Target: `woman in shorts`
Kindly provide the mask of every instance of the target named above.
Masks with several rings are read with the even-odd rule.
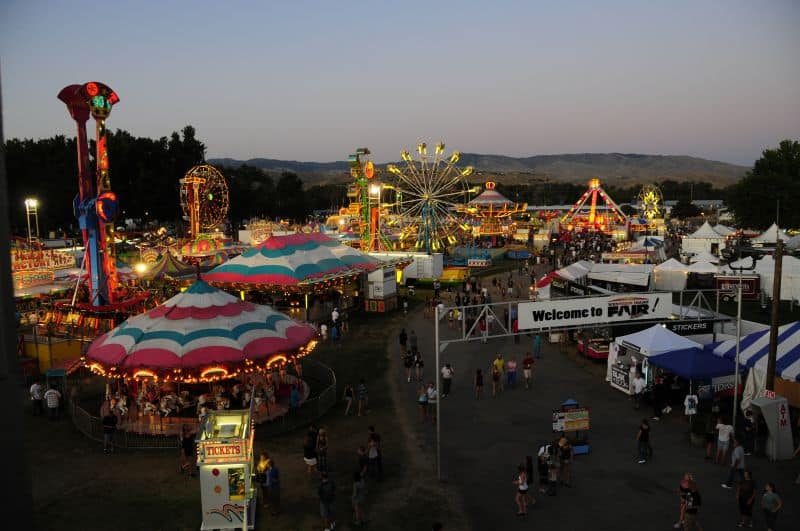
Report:
[[[421,382],[423,373],[424,363],[421,353],[417,350],[414,355],[414,365],[416,373],[417,381]]]
[[[415,355],[410,351],[406,351],[403,357],[404,366],[406,370],[407,382],[411,383],[411,370],[414,365]]]

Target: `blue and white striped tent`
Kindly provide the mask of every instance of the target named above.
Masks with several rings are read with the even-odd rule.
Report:
[[[779,327],[776,363],[776,375],[785,380],[800,382],[800,321]],[[750,368],[755,368],[762,371],[767,369],[769,346],[769,330],[767,329],[741,337],[739,359],[740,365]],[[712,350],[714,354],[735,361],[736,353],[736,340],[732,339],[723,342],[707,345],[707,349]]]

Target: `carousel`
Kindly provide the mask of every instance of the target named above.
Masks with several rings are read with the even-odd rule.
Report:
[[[268,295],[277,300],[290,301],[287,305],[296,308],[303,304],[308,319],[315,302],[341,309],[351,307],[352,298],[357,296],[360,285],[359,280],[362,274],[372,272],[385,266],[384,262],[351,247],[340,243],[319,232],[311,232],[272,237],[203,275],[204,280],[217,286],[240,291],[243,297],[247,293]],[[317,317],[326,315],[328,308],[318,308]]]
[[[310,389],[306,383],[285,371],[289,364],[297,366],[298,360],[313,350],[316,344],[316,330],[268,307],[243,301],[202,281],[197,281],[188,289],[148,312],[130,318],[92,343],[83,359],[83,364],[94,373],[109,380],[109,389],[120,388],[123,382],[128,391],[117,397],[136,397],[132,403],[123,405],[126,412],[122,427],[134,431],[151,431],[145,427],[155,420],[162,426],[167,418],[174,418],[177,425],[193,418],[202,407],[236,409],[235,404],[225,404],[231,395],[222,391],[226,383],[250,388],[255,404],[255,415],[257,423],[286,413],[289,393],[292,387],[299,387],[301,397],[307,397]]]

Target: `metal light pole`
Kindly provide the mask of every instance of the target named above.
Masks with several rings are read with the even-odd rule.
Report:
[[[775,250],[774,259],[774,270],[770,335],[768,360],[765,387],[767,390],[774,391],[774,387],[776,363],[779,321],[781,290],[782,263],[783,245],[782,240],[778,237]]]
[[[440,482],[442,478],[441,471],[441,446],[440,442],[441,424],[441,420],[440,407],[442,399],[440,391],[440,372],[439,367],[440,363],[439,322],[439,305],[434,306],[434,315],[435,321],[434,325],[435,333],[435,362],[436,384],[437,401],[436,402],[436,454],[437,478]]]
[[[739,374],[739,361],[740,351],[741,329],[742,299],[742,281],[741,268],[739,271],[739,279],[737,291],[737,325],[736,340],[735,363],[734,396],[732,418],[732,426],[735,434],[738,402]]]

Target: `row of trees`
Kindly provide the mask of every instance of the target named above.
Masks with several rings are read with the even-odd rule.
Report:
[[[121,199],[122,218],[155,219],[165,222],[179,222],[181,215],[179,204],[179,180],[191,167],[205,160],[205,145],[197,139],[195,129],[188,124],[182,131],[157,139],[134,136],[122,129],[108,134],[112,187]],[[680,182],[668,180],[658,183],[666,199],[678,200],[685,210],[690,199],[724,199],[740,225],[755,228],[766,228],[778,217],[782,226],[800,227],[800,211],[791,202],[800,196],[800,143],[786,139],[775,149],[768,149],[741,181],[725,190],[716,189],[708,182]],[[25,231],[25,197],[38,197],[42,203],[39,214],[42,231],[73,228],[76,224],[72,210],[72,201],[77,192],[76,139],[56,136],[48,139],[11,139],[4,144],[8,174],[11,221],[16,233],[21,234]],[[295,173],[273,175],[251,166],[221,168],[229,183],[231,209],[229,215],[234,226],[251,217],[284,218],[302,221],[315,211],[339,208],[347,203],[345,182],[307,187]],[[533,204],[570,204],[585,191],[585,184],[533,182],[525,185],[498,185],[498,190],[512,200]],[[640,187],[618,188],[610,185],[605,189],[619,203],[634,202]]]

